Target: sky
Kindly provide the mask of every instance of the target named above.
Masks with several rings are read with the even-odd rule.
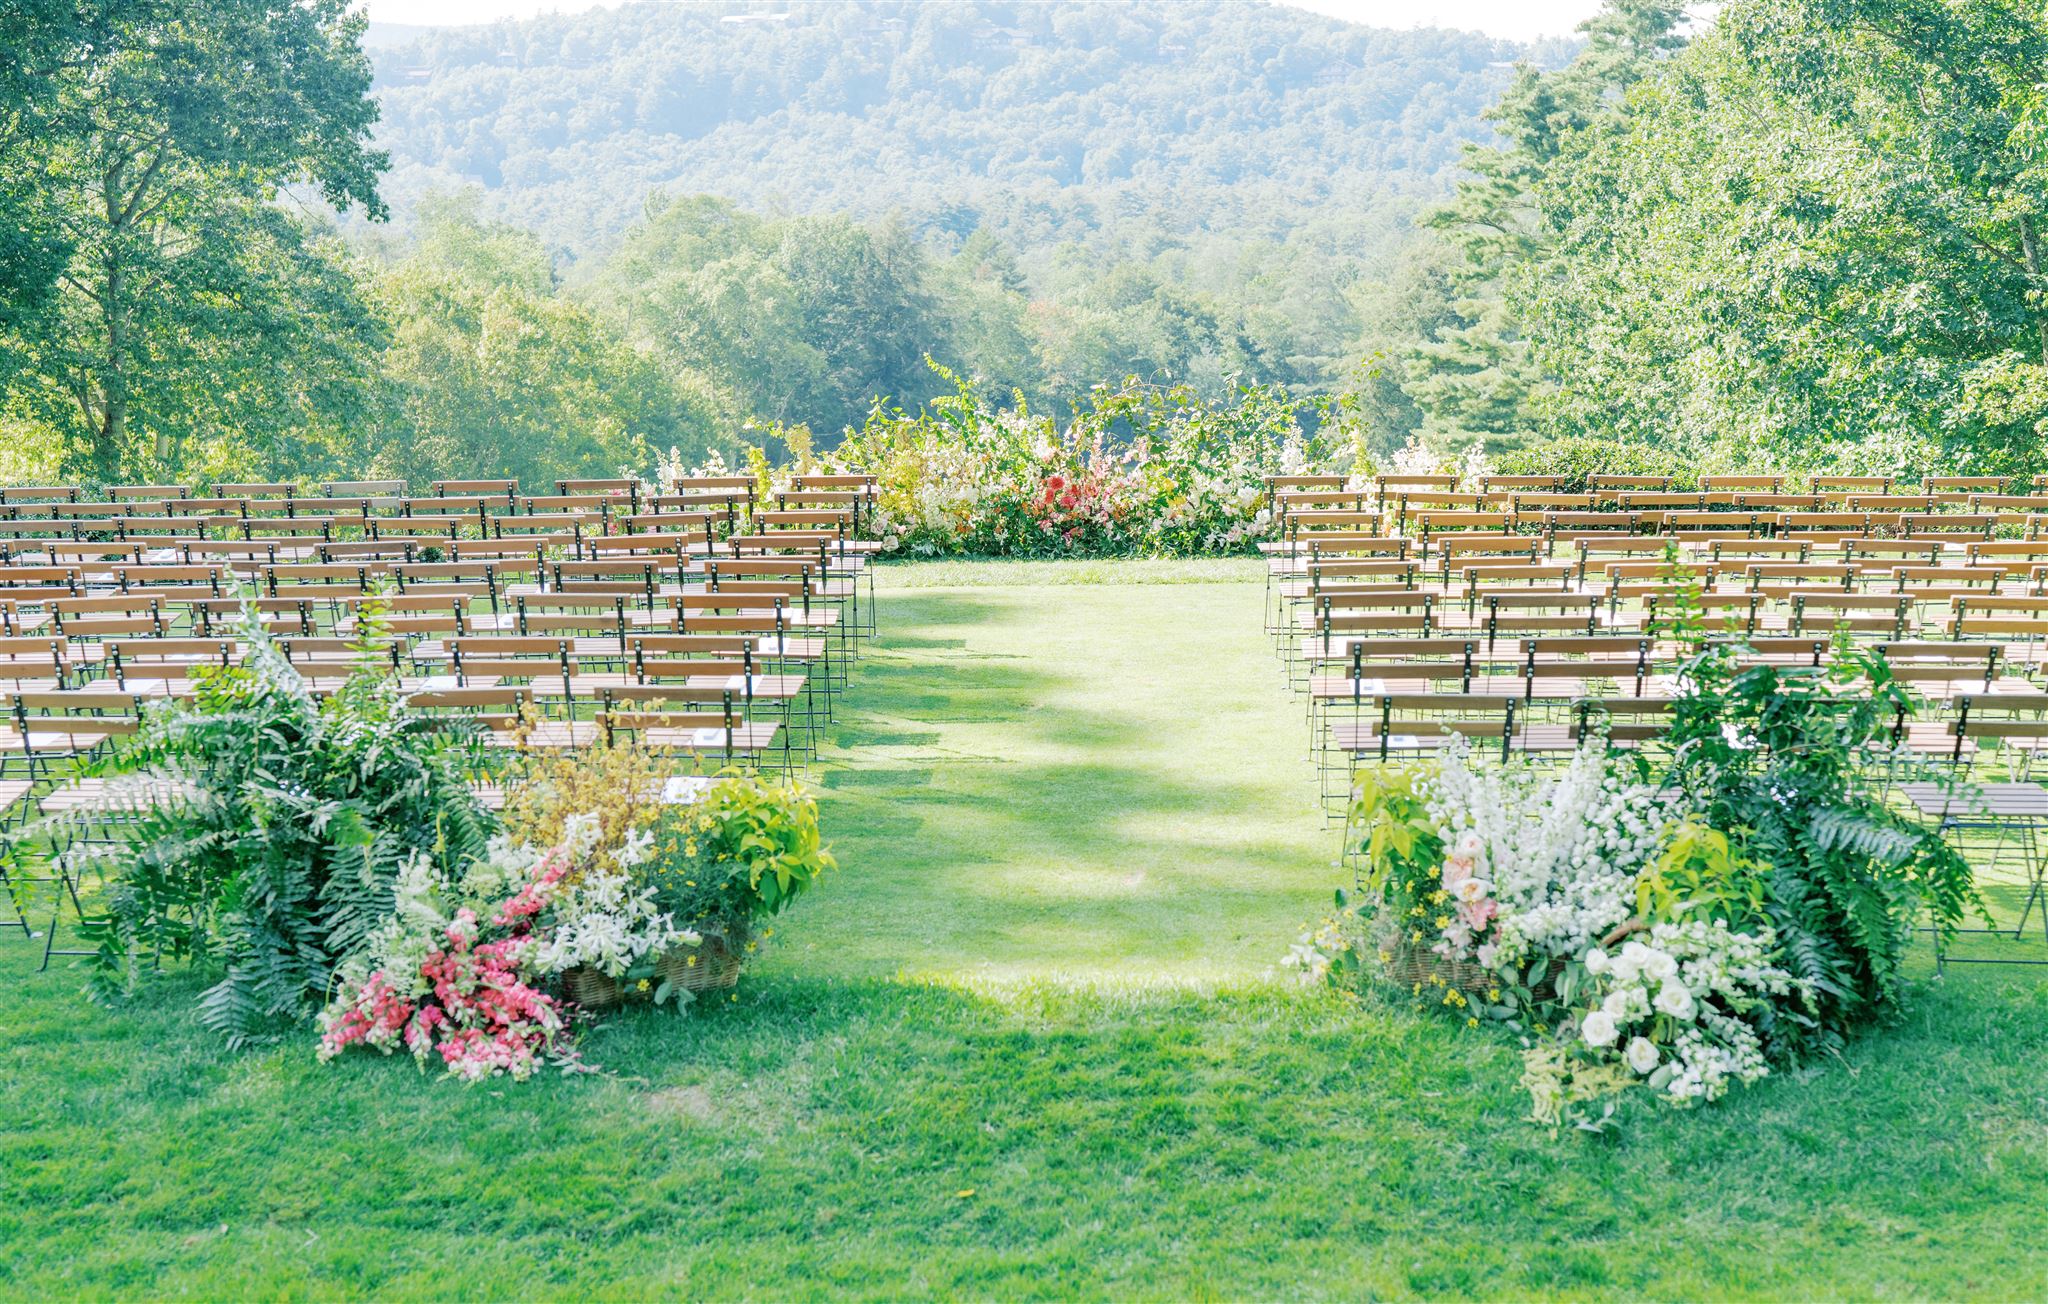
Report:
[[[1502,38],[1528,40],[1547,35],[1570,35],[1578,24],[1598,9],[1600,0],[1286,0],[1296,7],[1355,22],[1392,27],[1436,26],[1477,30]],[[433,24],[479,23],[502,18],[523,18],[547,11],[574,12],[599,6],[604,0],[362,0],[372,19],[381,22]]]

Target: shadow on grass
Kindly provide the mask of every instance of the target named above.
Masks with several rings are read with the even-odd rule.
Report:
[[[11,996],[0,1153],[11,1196],[0,1216],[9,1292],[296,1293],[314,1283],[353,1293],[646,1293],[875,1294],[1142,1295],[1576,1294],[2031,1293],[2041,1262],[2024,1229],[2045,1171],[2037,1114],[2048,1010],[2041,987],[1970,980],[1920,993],[1912,1018],[1804,1075],[1781,1075],[1714,1108],[1681,1114],[1638,1099],[1620,1136],[1554,1138],[1523,1123],[1514,1045],[1375,994],[1363,1000],[1273,986],[1073,990],[1038,983],[997,991],[877,979],[751,978],[733,1002],[707,1002],[684,1018],[642,1009],[608,1017],[584,1041],[605,1074],[464,1087],[364,1053],[318,1066],[306,1034],[274,1048],[226,1052],[189,1015],[198,983],[176,978],[125,1010],[91,1008],[57,975],[23,986],[16,951],[0,956]]]

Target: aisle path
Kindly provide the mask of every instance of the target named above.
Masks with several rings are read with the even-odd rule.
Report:
[[[1285,692],[1262,623],[1259,583],[904,588],[900,572],[883,574],[881,638],[860,667],[818,771],[829,834],[846,868],[788,927],[777,959],[810,973],[1161,979],[1248,978],[1269,970],[1307,917],[1329,899],[1335,841],[1317,806],[1299,704]]]

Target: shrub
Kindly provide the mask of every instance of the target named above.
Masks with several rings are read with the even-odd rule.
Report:
[[[1566,479],[1565,492],[1586,492],[1594,474],[1674,477],[1674,489],[1695,489],[1704,470],[1697,455],[1686,450],[1568,435],[1500,453],[1495,462],[1494,473],[1504,475],[1563,475]]]
[[[1701,646],[1682,672],[1691,689],[1682,700],[1670,741],[1676,759],[1668,781],[1686,788],[1705,825],[1729,832],[1741,855],[1761,865],[1767,916],[1779,939],[1780,961],[1815,993],[1813,1015],[1774,1027],[1775,1050],[1797,1056],[1838,1046],[1844,1030],[1897,1009],[1904,955],[1923,908],[1938,930],[1952,934],[1976,901],[1968,860],[1947,841],[1889,808],[1869,778],[1890,764],[1889,737],[1896,721],[1916,708],[1910,689],[1893,679],[1882,655],[1842,639],[1820,667],[1735,666],[1743,650],[1733,641]]]
[[[407,711],[378,644],[376,610],[366,610],[359,662],[340,691],[317,700],[249,608],[237,627],[246,654],[240,665],[195,672],[193,700],[167,702],[147,713],[142,729],[103,767],[106,773],[146,777],[163,796],[132,835],[103,851],[110,886],[104,916],[91,922],[99,991],[130,988],[162,959],[187,959],[222,972],[199,1002],[204,1024],[236,1042],[305,1019],[321,1006],[340,962],[362,947],[392,912],[399,867],[423,855],[441,867],[453,866],[482,853],[491,824],[466,784],[483,759],[473,734],[431,724]]]

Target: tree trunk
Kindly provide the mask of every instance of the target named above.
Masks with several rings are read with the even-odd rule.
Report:
[[[125,260],[126,218],[122,201],[122,168],[117,165],[103,179],[103,195],[108,226],[104,265],[105,275],[100,306],[106,343],[105,368],[100,381],[100,415],[91,432],[90,468],[104,484],[120,480],[122,446],[126,436],[128,397],[125,368],[130,339]]]
[[[2030,289],[2037,300],[2048,295],[2048,287],[2043,286],[2039,245],[2031,219],[2023,213],[2018,220],[2018,228],[2024,259],[2031,283]],[[2041,348],[2043,366],[2048,368],[2048,303],[2038,302],[2030,306],[2033,312]]]

